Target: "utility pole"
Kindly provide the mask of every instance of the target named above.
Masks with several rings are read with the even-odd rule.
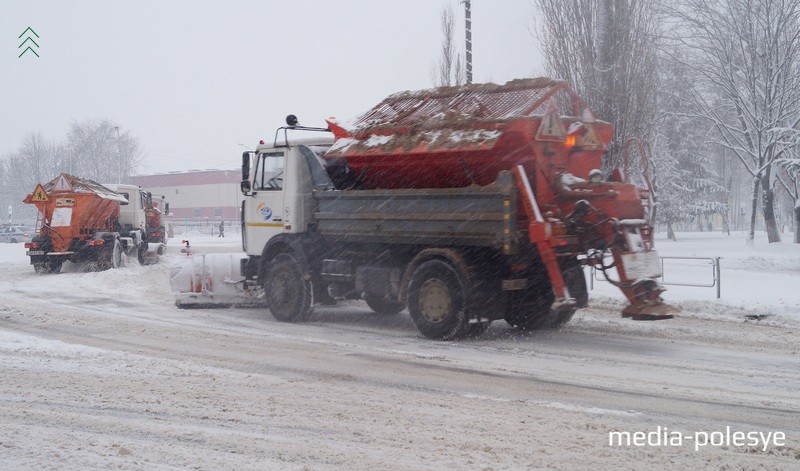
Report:
[[[119,126],[115,126],[112,128],[116,131],[117,139],[117,162],[118,184],[122,183],[121,182],[122,172],[122,155],[120,143],[120,139]]]
[[[471,19],[471,0],[463,0],[465,7],[465,27],[466,49],[466,84],[472,84],[473,79],[472,68],[472,42]]]

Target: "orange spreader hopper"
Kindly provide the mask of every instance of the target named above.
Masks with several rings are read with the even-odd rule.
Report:
[[[579,96],[562,81],[545,78],[514,80],[503,85],[485,84],[441,88],[394,94],[357,119],[351,129],[345,129],[332,120],[329,124],[337,139],[324,158],[331,159],[344,159],[365,188],[443,188],[491,184],[500,170],[511,170],[518,164],[525,166],[530,176],[536,174],[534,167],[536,159],[542,160],[547,154],[549,164],[568,169],[570,173],[586,179],[591,169],[600,168],[600,159],[612,135],[612,125],[596,121]],[[568,152],[576,143],[576,139],[582,139],[581,152]],[[567,139],[569,133],[580,130],[580,137]]]
[[[35,191],[27,196],[23,202],[36,205],[42,217],[41,233],[52,240],[53,252],[67,252],[75,239],[85,239],[95,232],[104,231],[112,232],[118,230],[115,226],[119,218],[120,203],[128,203],[124,197],[93,181],[63,173],[44,185],[38,186]],[[44,194],[39,193],[42,189]]]

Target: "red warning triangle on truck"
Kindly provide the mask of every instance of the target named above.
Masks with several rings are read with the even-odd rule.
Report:
[[[566,130],[553,100],[551,98],[548,102],[546,110],[542,117],[541,122],[536,135],[536,139],[540,141],[563,141],[566,134]]]
[[[604,146],[602,142],[598,138],[593,126],[589,123],[585,123],[586,130],[584,134],[580,139],[580,146],[585,149],[593,150],[602,149]]]
[[[58,191],[65,192],[72,192],[73,188],[71,184],[63,172],[56,180],[51,191],[52,192]]]

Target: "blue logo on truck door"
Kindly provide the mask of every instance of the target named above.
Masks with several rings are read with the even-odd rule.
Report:
[[[272,217],[273,214],[272,211],[269,207],[265,206],[264,203],[262,203],[258,205],[257,209],[258,211],[261,215],[264,221],[269,221]]]

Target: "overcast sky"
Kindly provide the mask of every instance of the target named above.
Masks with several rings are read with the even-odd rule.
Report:
[[[139,138],[147,156],[139,173],[212,168],[236,168],[243,148],[237,144],[254,145],[260,138],[271,138],[288,113],[296,114],[305,126],[324,126],[324,118],[334,116],[345,121],[361,114],[393,92],[431,87],[430,68],[437,58],[441,35],[439,24],[442,6],[448,3],[458,6],[458,45],[463,47],[463,8],[457,0],[311,0],[299,1],[243,0],[221,1],[54,1],[2,0],[0,8],[0,157],[15,149],[26,132],[39,130],[49,139],[62,140],[72,120],[109,118]],[[534,19],[530,0],[473,0],[474,81],[502,83],[512,79],[542,75],[543,67],[538,44],[529,31]],[[39,59],[28,52],[19,59],[19,36],[29,25],[38,33]]]

